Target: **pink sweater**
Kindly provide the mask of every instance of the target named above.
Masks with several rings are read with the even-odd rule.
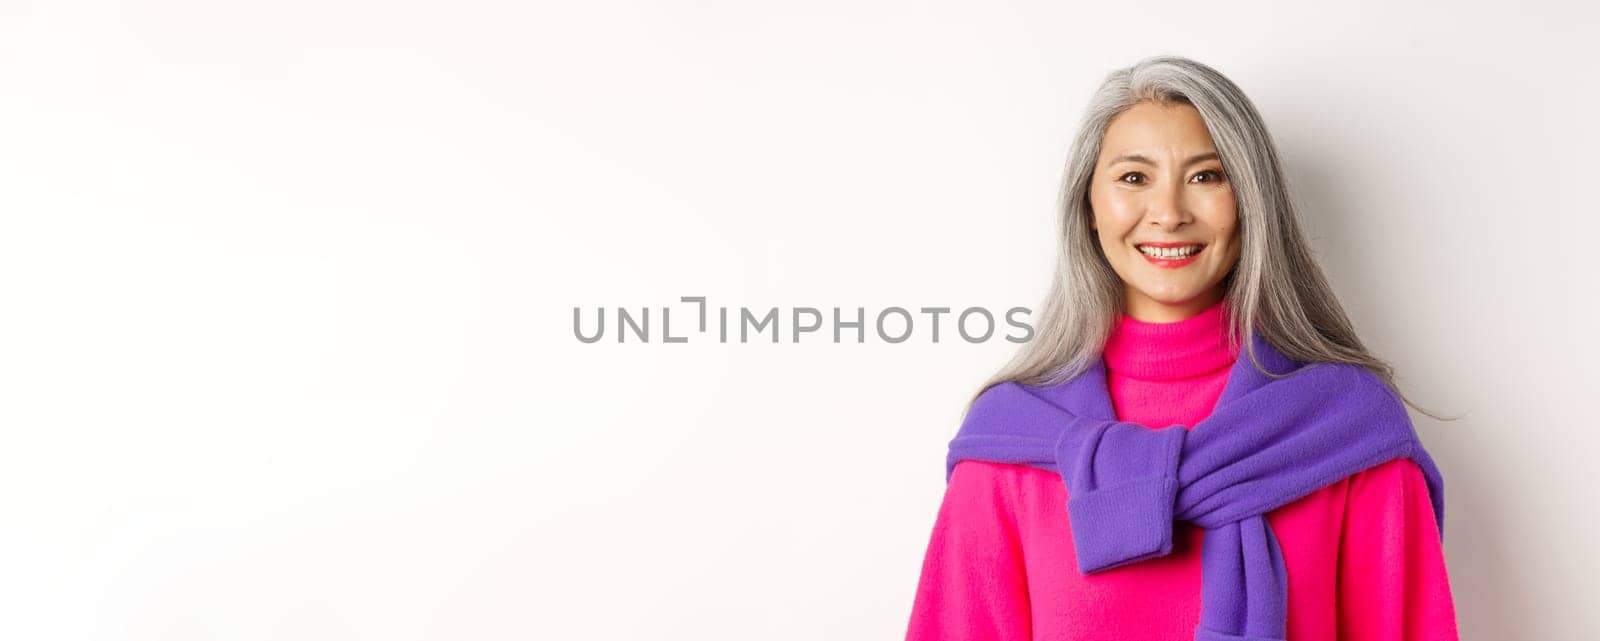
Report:
[[[1172,554],[1086,576],[1078,571],[1066,506],[1068,495],[1059,475],[1033,467],[968,460],[956,464],[933,527],[911,613],[907,641],[973,639],[1075,641],[1191,641],[1199,618],[1201,529],[1185,522],[1176,523]],[[1288,641],[1455,641],[1458,637],[1442,546],[1420,467],[1408,459],[1396,459],[1347,477],[1266,515],[1282,547],[1289,578]],[[1175,323],[1147,323],[1122,315],[1103,352],[1109,389],[1118,419],[1155,427],[1179,424],[1191,427],[1207,417],[1222,392],[1237,354],[1226,347],[1226,299],[1195,316]]]

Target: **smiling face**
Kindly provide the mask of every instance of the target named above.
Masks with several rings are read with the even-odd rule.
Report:
[[[1125,313],[1138,320],[1149,322],[1172,322],[1193,316],[1223,298],[1221,283],[1238,260],[1236,198],[1201,115],[1188,104],[1164,105],[1146,101],[1129,108],[1109,122],[1090,183],[1089,199],[1100,248],[1125,285]]]

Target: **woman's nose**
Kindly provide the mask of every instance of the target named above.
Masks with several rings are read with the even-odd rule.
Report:
[[[1180,195],[1173,189],[1163,189],[1152,201],[1146,217],[1149,224],[1157,226],[1167,230],[1175,229],[1189,218]]]

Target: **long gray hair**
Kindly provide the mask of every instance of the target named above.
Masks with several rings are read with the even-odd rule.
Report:
[[[1229,348],[1247,347],[1244,353],[1257,369],[1276,379],[1285,373],[1266,371],[1244,338],[1255,332],[1285,355],[1302,362],[1352,363],[1372,371],[1407,404],[1434,418],[1444,420],[1410,402],[1394,383],[1393,367],[1371,354],[1361,341],[1312,253],[1300,225],[1276,148],[1254,105],[1238,87],[1215,69],[1181,56],[1153,56],[1109,74],[1090,101],[1071,147],[1060,194],[1060,251],[1056,275],[1038,318],[1036,334],[977,394],[1001,382],[1015,381],[1037,385],[1056,385],[1082,372],[1098,359],[1124,305],[1124,283],[1109,265],[1091,231],[1088,191],[1105,132],[1112,118],[1141,102],[1191,105],[1203,119],[1235,193],[1241,250],[1238,262],[1221,283],[1227,300]]]

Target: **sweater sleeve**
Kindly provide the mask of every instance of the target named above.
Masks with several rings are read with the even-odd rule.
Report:
[[[1456,641],[1458,637],[1454,608],[1438,527],[1421,469],[1410,459],[1400,457],[1351,476],[1340,548],[1337,603],[1339,638],[1344,641]]]
[[[1019,480],[1013,465],[966,459],[955,464],[934,524],[921,571],[906,637],[907,641],[942,640],[970,640],[1025,641],[1031,636],[1031,612],[1016,514]]]

